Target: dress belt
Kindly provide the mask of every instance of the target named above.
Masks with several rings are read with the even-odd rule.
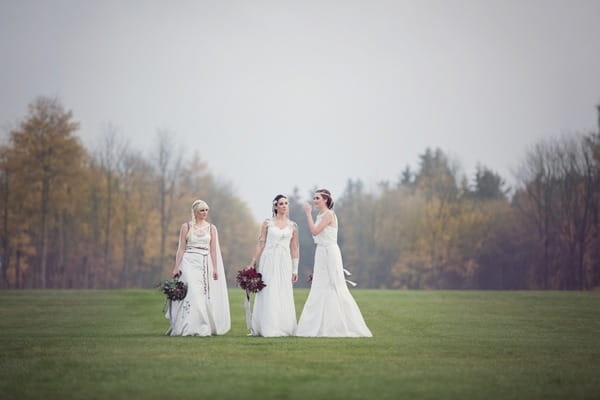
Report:
[[[198,246],[187,246],[185,252],[186,253],[203,255],[200,267],[203,275],[203,291],[207,296],[210,300],[210,282],[208,261],[209,249],[208,247]]]
[[[266,245],[266,249],[273,249],[279,247],[285,250],[289,250],[289,246],[284,245],[279,243],[275,243],[273,244],[269,244],[267,247]]]
[[[189,246],[191,247],[186,247],[185,252],[189,253],[193,253],[207,255],[209,250],[209,248],[207,247],[193,247]]]

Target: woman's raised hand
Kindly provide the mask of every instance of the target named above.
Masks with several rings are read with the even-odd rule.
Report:
[[[304,207],[305,213],[310,214],[312,211],[312,207],[309,203],[305,203],[303,207]]]

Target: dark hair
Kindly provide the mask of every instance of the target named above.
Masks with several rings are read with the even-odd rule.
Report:
[[[328,209],[332,209],[334,205],[334,202],[330,191],[326,189],[320,189],[315,192],[321,195],[325,199]]]
[[[279,194],[273,199],[272,204],[272,212],[273,216],[276,216],[277,214],[277,205],[278,201],[282,198],[287,198],[288,197],[282,194]]]

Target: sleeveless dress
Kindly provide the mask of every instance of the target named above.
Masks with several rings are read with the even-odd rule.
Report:
[[[367,326],[358,307],[347,286],[344,275],[341,252],[337,242],[338,227],[327,226],[318,235],[313,236],[316,246],[313,277],[310,291],[299,321],[296,335],[310,337],[372,337],[372,333]],[[322,219],[323,214],[318,214],[316,224]],[[337,218],[334,216],[337,226]]]
[[[172,336],[205,336],[225,334],[230,328],[230,317],[229,304],[225,276],[219,244],[217,239],[217,266],[218,280],[213,280],[213,273],[214,267],[210,253],[211,231],[210,226],[195,229],[192,224],[186,243],[186,248],[180,264],[181,275],[180,280],[186,283],[188,287],[187,295],[182,301],[170,301],[166,316],[170,321],[170,327],[166,334]]]
[[[250,335],[269,337],[294,335],[297,325],[293,294],[292,273],[292,264],[290,246],[295,223],[290,220],[286,227],[280,228],[271,220],[267,220],[267,234],[265,246],[262,252],[257,269],[266,285],[260,292],[256,292],[252,316]]]

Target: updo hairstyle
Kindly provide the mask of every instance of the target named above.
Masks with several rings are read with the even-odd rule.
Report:
[[[328,209],[332,209],[334,205],[334,202],[330,191],[326,189],[320,189],[315,192],[315,194],[320,194],[324,199],[328,208]]]
[[[272,215],[275,217],[277,214],[277,207],[278,201],[282,198],[287,198],[288,197],[282,194],[279,194],[273,199],[272,204]]]

